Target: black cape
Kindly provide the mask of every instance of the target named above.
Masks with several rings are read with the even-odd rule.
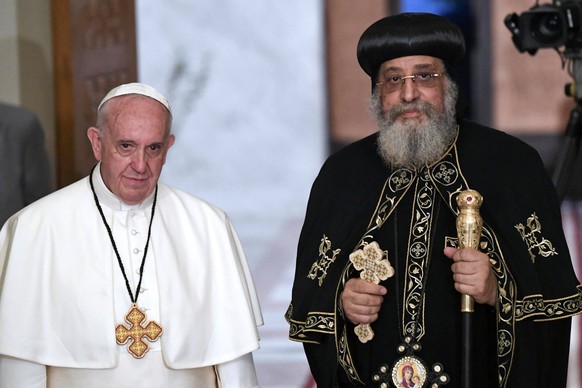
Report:
[[[313,185],[298,246],[296,270],[291,303],[285,316],[290,326],[289,339],[303,342],[313,376],[320,387],[345,386],[377,386],[383,381],[392,386],[391,367],[403,356],[396,351],[407,333],[414,332],[422,349],[413,354],[422,359],[429,373],[434,365],[440,365],[450,379],[449,388],[460,385],[460,295],[454,290],[450,260],[442,252],[445,245],[456,246],[455,218],[458,211],[455,200],[458,192],[469,188],[479,191],[485,199],[480,211],[484,224],[480,247],[490,257],[497,280],[499,300],[496,307],[475,305],[474,380],[479,387],[531,387],[566,386],[570,329],[570,317],[582,311],[581,288],[574,272],[562,228],[559,202],[554,188],[536,151],[518,139],[499,131],[463,121],[455,142],[440,161],[417,171],[387,168],[377,153],[377,133],[345,147],[326,161]],[[378,320],[372,324],[376,337],[366,344],[360,343],[353,333],[353,325],[345,320],[340,303],[343,286],[348,279],[359,275],[347,256],[373,241],[378,242],[398,274],[381,282],[388,290]]]

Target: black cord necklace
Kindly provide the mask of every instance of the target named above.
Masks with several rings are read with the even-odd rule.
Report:
[[[133,295],[127,275],[110,227],[107,222],[100,204],[94,187],[91,172],[90,179],[90,185],[95,201],[98,210],[109,237],[125,282],[132,303],[137,304],[137,301],[143,277],[143,273],[151,235],[151,231],[157,199],[157,193],[158,187],[156,185],[151,214],[148,230],[147,239],[145,244],[143,257],[140,266],[140,275],[135,294],[135,296]]]
[[[146,321],[146,316],[144,311],[137,306],[137,301],[143,277],[144,268],[148,250],[157,199],[158,187],[156,184],[148,230],[147,239],[145,244],[143,257],[140,266],[139,279],[134,296],[122,261],[110,227],[107,222],[94,187],[92,177],[95,166],[89,177],[90,186],[94,197],[95,203],[107,232],[114,251],[128,291],[132,305],[128,313],[125,317],[126,322],[130,324],[129,329],[123,324],[116,325],[116,340],[118,344],[125,344],[131,339],[131,343],[127,349],[135,358],[142,358],[149,349],[149,345],[142,339],[146,337],[151,341],[157,340],[161,335],[163,331],[161,326],[152,320],[144,328],[141,323]]]

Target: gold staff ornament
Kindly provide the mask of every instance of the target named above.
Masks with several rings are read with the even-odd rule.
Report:
[[[479,214],[479,210],[483,202],[483,198],[480,193],[474,190],[466,190],[460,192],[457,197],[457,203],[459,207],[459,213],[456,220],[456,225],[458,237],[458,241],[459,249],[464,248],[469,248],[478,249],[479,245],[483,221]],[[474,312],[474,301],[472,297],[462,293],[461,306],[461,312]]]

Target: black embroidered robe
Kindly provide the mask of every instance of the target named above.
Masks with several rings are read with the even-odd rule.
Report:
[[[413,354],[423,360],[429,375],[438,364],[450,379],[449,388],[460,385],[460,295],[454,290],[450,260],[443,253],[444,246],[457,244],[455,221],[458,210],[455,200],[460,191],[469,188],[479,191],[484,199],[480,212],[484,223],[480,247],[490,258],[497,279],[498,301],[496,307],[477,305],[474,315],[474,380],[477,387],[532,387],[565,386],[570,332],[570,318],[582,310],[581,288],[574,272],[562,228],[559,203],[553,186],[536,151],[521,141],[505,133],[469,122],[462,122],[455,142],[440,161],[417,171],[388,168],[378,155],[375,134],[345,147],[326,161],[313,185],[298,246],[296,270],[291,302],[285,317],[290,325],[290,339],[303,342],[312,373],[319,387],[348,386],[378,386],[383,381],[392,386],[392,366],[402,356],[396,349],[411,332],[422,348]],[[388,290],[378,320],[372,324],[375,338],[364,344],[360,343],[342,312],[341,293],[346,280],[360,275],[348,258],[350,254],[374,241],[378,242],[397,274],[381,282]]]

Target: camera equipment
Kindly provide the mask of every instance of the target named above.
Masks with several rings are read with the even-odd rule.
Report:
[[[582,45],[582,0],[554,0],[552,4],[537,4],[519,16],[515,13],[507,15],[504,21],[507,28],[511,31],[513,43],[520,52],[528,52],[533,56],[539,48],[558,48],[564,46],[563,54],[566,58],[579,56],[579,51]]]
[[[512,34],[513,43],[520,52],[527,52],[532,56],[541,48],[553,48],[560,54],[563,66],[568,61],[568,71],[574,82],[565,86],[566,95],[573,97],[576,103],[570,114],[569,121],[562,141],[561,150],[558,154],[552,178],[560,200],[564,198],[566,190],[580,148],[582,137],[582,0],[554,0],[553,3],[539,5],[539,3],[520,15],[513,13],[506,16],[504,22]],[[563,46],[563,51],[559,49]]]

